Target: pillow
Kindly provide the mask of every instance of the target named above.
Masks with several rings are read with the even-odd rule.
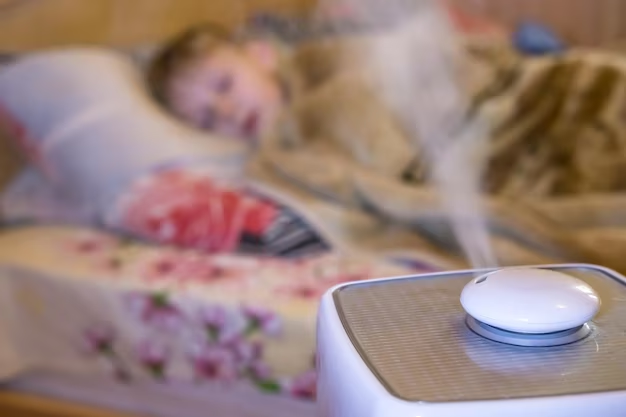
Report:
[[[9,130],[25,156],[47,182],[83,208],[105,212],[116,196],[139,177],[161,168],[185,164],[201,164],[203,169],[221,177],[236,177],[242,176],[249,149],[244,143],[201,132],[184,125],[161,109],[150,96],[143,80],[142,73],[132,60],[120,52],[96,47],[52,50],[24,56],[0,70],[0,125]]]
[[[19,173],[3,191],[0,200],[0,210],[4,224],[17,224],[25,222],[58,223],[88,226],[101,222],[98,211],[94,207],[75,201],[62,190],[50,185],[39,171],[31,167],[26,167]]]

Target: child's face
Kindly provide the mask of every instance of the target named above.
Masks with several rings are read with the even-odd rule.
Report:
[[[219,47],[182,71],[169,84],[169,101],[175,113],[198,128],[213,131],[225,135],[248,139],[256,139],[267,129],[272,128],[282,104],[282,92],[276,76],[277,62],[276,51],[268,44],[250,44],[241,47],[226,45]]]

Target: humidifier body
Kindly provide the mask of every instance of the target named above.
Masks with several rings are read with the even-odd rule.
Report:
[[[318,417],[483,417],[518,416],[551,417],[626,416],[626,279],[614,271],[591,265],[568,264],[540,266],[533,268],[561,272],[576,277],[596,290],[603,301],[597,315],[586,325],[591,330],[576,340],[554,346],[540,346],[509,344],[479,334],[468,325],[469,317],[460,302],[462,290],[478,276],[489,271],[459,271],[373,280],[343,284],[330,289],[323,297],[318,314]],[[552,337],[534,334],[528,337]]]

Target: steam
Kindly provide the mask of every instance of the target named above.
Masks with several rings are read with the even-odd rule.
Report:
[[[432,183],[438,190],[442,205],[448,216],[452,230],[470,262],[477,268],[491,267],[497,264],[490,242],[480,196],[480,184],[486,146],[486,132],[480,121],[467,119],[469,105],[466,92],[466,70],[460,44],[444,10],[436,0],[341,0],[332,2],[348,8],[361,22],[365,22],[376,35],[361,56],[376,89],[408,129],[422,158],[429,165]]]

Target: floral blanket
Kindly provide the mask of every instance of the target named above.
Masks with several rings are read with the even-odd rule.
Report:
[[[27,373],[46,372],[61,375],[106,377],[131,387],[154,382],[176,386],[200,386],[208,390],[243,388],[276,396],[312,400],[315,396],[315,324],[318,298],[326,289],[341,282],[438,270],[428,265],[405,267],[346,255],[328,254],[297,260],[226,255],[206,255],[195,251],[148,246],[89,229],[46,226],[9,229],[0,234],[0,339],[0,379],[7,381]]]

